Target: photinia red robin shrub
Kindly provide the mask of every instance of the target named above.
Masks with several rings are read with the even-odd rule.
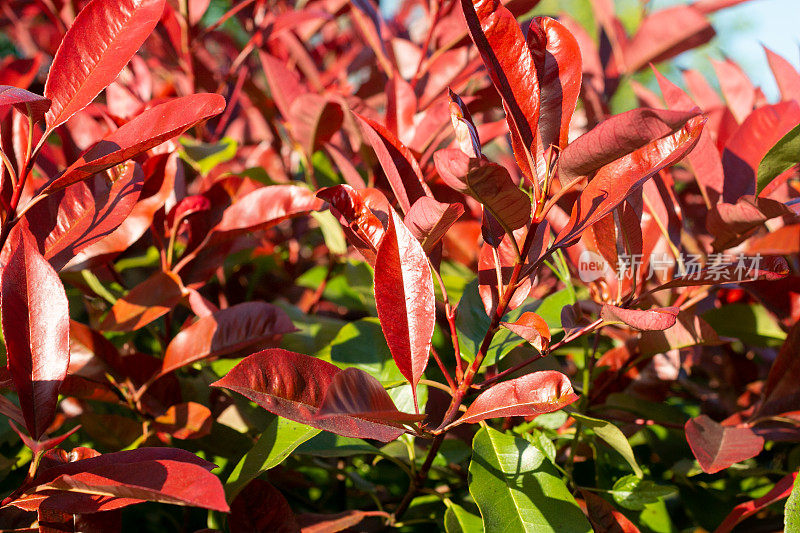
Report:
[[[714,38],[708,15],[745,0],[703,0],[644,13],[638,27],[623,26],[611,2],[592,0],[581,11],[535,0],[408,0],[382,10],[370,0],[248,1],[196,0],[73,0],[36,3],[12,0],[2,6],[0,54],[0,314],[6,365],[0,372],[0,410],[9,422],[0,428],[0,529],[18,531],[433,531],[799,531],[800,409],[800,71],[768,49],[765,54],[781,95],[769,101],[732,60],[713,61],[715,81],[695,69],[676,73],[669,60]]]

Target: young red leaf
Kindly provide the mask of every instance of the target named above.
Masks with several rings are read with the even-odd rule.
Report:
[[[154,431],[167,433],[176,439],[197,439],[210,434],[213,417],[208,407],[194,402],[187,402],[172,406],[162,415],[155,418],[152,427]]]
[[[345,415],[321,419],[317,416],[327,391],[340,369],[332,364],[317,358],[280,349],[268,349],[246,357],[212,386],[226,388],[239,393],[276,415],[337,434],[357,438],[371,438],[387,442],[395,439],[404,432],[400,429]]]
[[[426,254],[431,253],[447,231],[464,213],[464,208],[462,204],[456,203],[449,204],[439,202],[430,197],[422,197],[414,203],[404,219],[405,224],[411,232],[420,242]]]
[[[491,79],[502,99],[513,141],[515,157],[524,174],[530,177],[536,175],[526,152],[533,157],[536,153],[534,143],[539,121],[540,94],[534,58],[514,15],[497,0],[460,0],[470,33]]]
[[[28,226],[38,242],[39,247],[45,258],[49,260],[54,269],[60,270],[81,250],[102,239],[114,231],[132,211],[141,193],[143,182],[142,168],[136,163],[128,162],[119,171],[119,177],[111,183],[104,174],[97,175],[94,180],[76,183],[63,190],[48,196],[27,212],[25,216]]]
[[[9,249],[7,262],[2,271],[1,297],[0,301],[3,333],[7,352],[8,368],[11,374],[29,434],[38,440],[53,420],[58,400],[58,389],[66,375],[69,364],[69,308],[64,288],[57,274],[39,251],[33,238],[25,228],[19,225],[10,234],[7,245]]]
[[[296,330],[290,319],[279,307],[263,302],[244,302],[216,312],[200,319],[176,335],[167,347],[159,376],[206,358],[231,354],[249,347],[278,339],[280,335]]]
[[[391,210],[389,224],[377,252],[375,267],[375,294],[378,317],[393,358],[402,374],[411,384],[416,406],[416,386],[427,364],[435,321],[435,301],[432,277],[427,258],[422,247],[395,212]]]
[[[437,171],[446,184],[455,189],[474,198],[486,207],[498,223],[508,231],[522,227],[530,221],[531,213],[531,199],[513,181],[505,167],[482,158],[470,158],[459,149],[445,149],[435,152],[434,159]]]
[[[316,196],[329,203],[333,212],[338,214],[348,241],[359,250],[366,260],[374,267],[378,246],[384,234],[385,229],[381,219],[375,214],[378,209],[382,214],[383,220],[387,220],[391,208],[383,195],[376,190],[365,189],[357,190],[348,185],[339,185],[319,190]]]
[[[504,322],[500,322],[500,325],[520,336],[542,353],[548,348],[551,337],[549,326],[540,316],[532,312],[524,312],[514,323]]]
[[[492,418],[516,416],[532,416],[557,411],[577,401],[578,397],[573,391],[569,378],[557,371],[539,371],[495,385],[480,394],[469,407],[462,417],[452,423],[450,427],[465,423],[473,423]]]
[[[740,428],[720,425],[704,414],[688,421],[685,426],[686,437],[692,451],[704,472],[711,474],[724,470],[733,464],[754,457],[760,453],[764,444],[764,439],[756,434],[749,428]]]
[[[540,91],[540,118],[538,122],[540,150],[544,151],[553,144],[562,149],[567,146],[571,119],[575,109],[581,86],[582,74],[581,52],[577,40],[560,22],[548,17],[536,17],[532,20],[527,36],[527,42],[535,63]]]
[[[765,46],[764,48],[770,68],[775,78],[783,101],[796,100],[800,101],[800,74],[791,63]]]
[[[657,308],[646,310],[627,309],[607,304],[603,304],[600,315],[603,320],[610,323],[619,322],[626,324],[638,330],[645,331],[661,331],[669,328],[673,326],[677,319],[679,308],[675,307]]]
[[[755,104],[757,96],[756,89],[742,69],[735,63],[729,59],[723,61],[711,60],[719,82],[720,87],[728,107],[733,114],[737,122],[741,124],[751,113]]]
[[[167,313],[182,300],[184,292],[183,286],[179,277],[171,272],[159,271],[130,290],[126,296],[117,300],[99,328],[105,331],[134,331],[143,327]]]
[[[396,136],[383,126],[365,117],[355,114],[365,140],[370,144],[374,151],[403,213],[408,213],[412,204],[422,197],[427,196],[432,196],[431,192],[424,180],[417,160],[408,148],[399,141]]]
[[[42,189],[41,193],[50,193],[87,178],[101,171],[116,165],[152,148],[200,123],[222,112],[226,103],[222,96],[214,94],[196,94],[171,100],[148,109],[110,134],[86,152],[61,175],[49,183]],[[92,0],[95,4],[101,0]]]
[[[648,179],[662,169],[679,161],[693,148],[700,136],[705,120],[696,116],[688,121],[682,128],[672,134],[654,141],[619,159],[601,168],[580,195],[574,204],[569,222],[556,237],[556,245],[566,245],[577,240],[584,229],[607,215]]]
[[[415,423],[424,419],[427,415],[421,414],[416,415],[400,412],[385,389],[376,379],[360,369],[351,367],[341,371],[334,377],[327,390],[316,417],[324,419],[339,416],[349,416],[380,424],[401,427],[405,424]]]
[[[260,188],[246,195],[225,210],[222,219],[214,229],[216,233],[233,232],[234,234],[268,228],[289,218],[305,215],[321,208],[322,202],[316,198],[313,192],[307,188],[296,185],[274,185]]]
[[[478,131],[472,119],[472,117],[466,105],[460,97],[450,89],[448,89],[449,96],[451,100],[449,106],[451,122],[455,133],[457,143],[462,152],[472,158],[476,158],[481,156],[481,143]]]
[[[739,523],[760,510],[789,496],[792,491],[798,474],[793,472],[780,479],[769,492],[759,498],[736,505],[717,528],[713,533],[730,533],[738,523]]]
[[[50,100],[42,96],[35,94],[23,89],[6,85],[0,85],[0,116],[8,106],[15,106],[22,114],[27,114],[27,107],[30,107],[32,117],[35,123],[41,119],[50,107]]]
[[[165,0],[92,0],[78,15],[64,37],[53,59],[43,94],[53,102],[46,116],[47,130],[51,131],[89,104],[104,88],[112,82],[141,46],[157,24],[164,9]]]
[[[563,151],[559,159],[559,177],[565,184],[578,176],[588,176],[601,168],[658,140],[680,133],[690,119],[698,115],[699,110],[683,111],[671,111],[641,108],[610,117],[588,132],[571,142]]]

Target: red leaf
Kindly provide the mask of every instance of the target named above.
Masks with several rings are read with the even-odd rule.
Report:
[[[292,134],[295,140],[299,142],[310,157],[319,147],[328,141],[341,127],[344,116],[340,105],[319,95],[310,93],[301,95],[293,101],[290,112]]]
[[[338,212],[345,234],[349,242],[354,245],[369,263],[374,267],[378,247],[385,230],[382,220],[388,220],[388,213],[392,209],[387,200],[377,190],[369,189],[355,190],[348,185],[338,185],[317,191],[317,196],[329,203],[334,213]],[[379,209],[382,217],[381,220],[376,213]]]
[[[276,106],[280,112],[287,121],[291,119],[291,111],[292,103],[302,95],[307,93],[307,89],[301,84],[296,74],[288,69],[282,61],[260,50],[259,51],[259,58],[270,89],[270,94]]]
[[[335,376],[330,384],[317,414],[317,418],[330,418],[343,415],[366,420],[375,423],[401,427],[405,424],[421,421],[427,416],[423,414],[416,415],[400,412],[389,395],[380,383],[374,377],[359,369],[351,367],[341,371]]]
[[[625,64],[629,72],[633,72],[645,67],[650,63],[658,63],[671,58],[685,51],[699,46],[709,41],[715,34],[714,29],[700,11],[691,6],[675,6],[654,12],[645,17],[638,29],[636,34],[624,47]]]
[[[316,198],[313,192],[307,188],[295,185],[275,185],[260,188],[246,195],[225,210],[221,222],[214,228],[214,232],[247,232],[270,227],[292,217],[305,215],[321,208],[322,202]]]
[[[184,289],[178,276],[170,272],[159,271],[130,290],[126,296],[117,300],[99,328],[105,331],[134,331],[141,328],[164,315],[182,300]]]
[[[26,213],[25,218],[31,231],[37,240],[44,257],[49,260],[54,269],[61,270],[78,252],[112,233],[132,211],[142,191],[143,176],[141,167],[137,163],[129,162],[119,170],[119,177],[111,183],[104,174],[96,176],[94,180],[76,183],[59,192],[49,195]]]
[[[763,447],[764,439],[756,434],[749,428],[740,428],[724,426],[714,421],[704,414],[689,420],[685,426],[686,437],[692,451],[704,472],[711,474],[724,470],[733,464],[754,457],[760,453]]]
[[[245,302],[216,312],[200,319],[176,335],[166,349],[159,376],[206,358],[231,354],[252,346],[275,341],[281,334],[288,333],[296,330],[290,319],[279,307],[263,302]]]
[[[586,511],[589,519],[595,531],[601,531],[605,533],[640,533],[640,530],[623,514],[619,511],[609,502],[601,497],[586,490],[581,490],[580,493],[583,497],[586,504]]]
[[[531,219],[531,199],[516,185],[505,167],[482,158],[470,158],[459,149],[444,149],[436,152],[434,158],[437,171],[445,183],[456,190],[472,197],[485,206],[496,220],[508,231],[524,227]]]
[[[64,37],[52,62],[43,94],[53,102],[46,116],[47,130],[51,131],[89,104],[101,90],[111,83],[140,47],[155,27],[163,12],[165,0],[93,0],[80,12]]]
[[[719,61],[711,59],[711,61],[719,81],[720,87],[726,102],[737,122],[741,124],[751,113],[755,104],[757,95],[755,88],[747,76],[739,66],[731,60]]]
[[[549,345],[551,337],[549,326],[538,314],[531,312],[524,312],[514,323],[504,322],[500,322],[500,325],[513,332],[524,339],[537,349],[542,354]]]
[[[457,203],[448,204],[439,202],[430,197],[422,197],[414,203],[404,219],[405,224],[411,232],[420,242],[426,254],[430,254],[443,237],[447,230],[464,214],[464,205]]]
[[[527,37],[527,41],[536,66],[538,82],[541,93],[540,99],[539,140],[542,152],[552,144],[562,149],[567,146],[571,119],[575,109],[581,86],[582,74],[581,52],[577,41],[567,28],[557,21],[548,17],[535,17],[531,22]]]
[[[278,349],[268,349],[246,357],[212,386],[226,388],[243,395],[267,410],[279,416],[341,435],[357,438],[371,438],[387,442],[395,439],[404,432],[400,429],[348,416],[334,416],[330,418],[321,418],[317,416],[328,388],[341,370],[332,364],[314,357]]]
[[[247,485],[246,490],[241,490],[232,503],[228,523],[231,533],[269,532],[274,533],[299,533],[300,529],[294,514],[288,503],[281,493],[273,485],[256,478]]]
[[[26,106],[30,106],[32,118],[35,122],[41,119],[50,107],[50,100],[41,96],[20,88],[4,85],[0,85],[0,114],[1,116],[7,106],[15,106],[22,114],[27,114],[27,110]]]
[[[157,416],[153,422],[153,431],[168,433],[176,439],[195,439],[209,435],[211,431],[212,417],[211,412],[207,406],[193,402],[188,402],[171,406],[163,415]]]
[[[776,502],[788,497],[791,493],[798,473],[792,473],[780,479],[769,492],[763,496],[757,499],[742,503],[734,507],[725,519],[713,533],[728,533],[733,530],[735,526],[743,520],[754,514],[760,510]]]
[[[435,301],[432,277],[427,258],[420,244],[392,209],[388,227],[378,249],[375,266],[375,294],[378,317],[393,358],[402,374],[411,384],[416,406],[416,386],[427,364],[435,321]]]
[[[41,192],[52,192],[87,178],[101,171],[123,162],[180,134],[203,121],[222,112],[226,103],[222,96],[214,94],[196,94],[171,100],[148,109],[110,134],[86,152],[61,175],[46,185]],[[101,0],[93,0],[95,4]]]
[[[515,156],[520,167],[528,177],[536,175],[535,170],[528,161],[526,151],[535,157],[534,141],[538,128],[540,105],[540,93],[534,59],[523,34],[513,14],[497,0],[460,0],[470,33],[493,83],[502,98],[507,119],[512,135]]]
[[[398,140],[396,136],[383,126],[365,117],[354,113],[363,135],[374,151],[403,213],[408,213],[412,204],[422,197],[427,196],[432,196],[431,192],[424,180],[418,162],[409,149]]]
[[[698,345],[710,345],[719,344],[719,339],[715,332],[702,318],[687,311],[679,312],[676,322],[672,327],[662,331],[644,331],[641,335],[641,339],[639,343],[639,350],[642,356],[652,355],[665,352],[672,349],[678,349]]]
[[[787,337],[770,369],[763,391],[763,398],[754,415],[760,418],[780,415],[786,412],[800,410],[800,391],[796,385],[800,379],[800,357],[797,356],[800,351],[800,322],[796,322],[791,328]]]
[[[679,308],[675,307],[657,308],[646,310],[629,309],[613,306],[609,304],[603,304],[600,315],[605,322],[621,322],[641,331],[663,331],[673,326],[677,319]]]
[[[670,111],[641,108],[610,117],[588,132],[577,138],[564,149],[559,159],[559,177],[565,184],[578,176],[588,176],[605,166],[654,142],[680,132],[692,118],[698,115],[699,110],[683,111]]]
[[[361,523],[365,518],[373,516],[378,516],[388,519],[389,517],[387,513],[380,511],[368,511],[352,510],[336,514],[325,514],[305,513],[298,516],[298,520],[302,527],[302,533],[337,533],[341,531],[346,531]]]
[[[658,171],[675,163],[684,157],[695,145],[700,135],[705,120],[699,117],[694,117],[675,133],[654,141],[619,159],[601,168],[583,191],[574,204],[569,222],[556,238],[556,245],[565,245],[578,239],[582,231],[608,214]]]
[[[480,394],[469,407],[462,417],[454,422],[451,426],[467,423],[473,423],[492,418],[516,416],[530,416],[553,412],[577,401],[578,397],[573,391],[569,378],[559,372],[547,370],[536,372],[495,385]]]
[[[788,262],[782,257],[743,257],[734,263],[722,263],[717,266],[708,266],[700,270],[688,273],[684,276],[676,278],[651,290],[651,293],[666,289],[687,286],[710,285],[729,283],[740,283],[761,280],[776,280],[786,277],[790,272]]]
[[[783,101],[795,100],[800,101],[800,74],[791,63],[765,46],[764,47],[770,68],[775,78]]]
[[[455,134],[457,143],[462,152],[473,158],[481,156],[481,143],[479,134],[467,107],[460,97],[450,89],[447,90],[451,101],[449,106],[451,121]]]
[[[38,250],[35,242],[29,232],[18,225],[11,233],[8,240],[9,252],[7,262],[2,271],[1,306],[2,326],[7,353],[8,367],[12,377],[29,434],[37,441],[53,420],[58,400],[58,389],[66,375],[69,364],[69,308],[64,288],[57,274]]]

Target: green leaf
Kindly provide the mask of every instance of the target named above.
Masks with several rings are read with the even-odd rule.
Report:
[[[344,255],[347,251],[347,245],[343,231],[339,223],[329,210],[328,211],[313,212],[309,214],[316,220],[320,227],[326,245],[330,252],[339,255]]]
[[[756,304],[751,305],[745,304],[732,304],[716,309],[712,309],[703,314],[702,318],[713,328],[720,337],[728,337],[738,339],[748,344],[769,347],[779,347],[786,338],[786,334],[781,328],[777,320],[763,306]]]
[[[225,487],[228,499],[232,500],[241,489],[263,472],[278,465],[301,444],[318,434],[321,430],[294,421],[279,417],[275,417],[270,423],[262,434],[253,448],[241,459],[228,479]]]
[[[329,432],[323,431],[298,447],[295,453],[321,457],[344,457],[356,455],[381,455],[381,450],[361,439],[340,436]]]
[[[482,521],[480,517],[468,512],[461,506],[447,500],[447,509],[445,514],[444,523],[446,533],[481,533],[484,531]]]
[[[757,173],[757,194],[760,194],[769,183],[776,177],[796,164],[800,163],[800,125],[798,125],[777,142],[767,153],[762,160],[759,165]]]
[[[203,175],[207,174],[215,167],[219,164],[229,161],[236,155],[238,147],[238,143],[233,139],[225,137],[216,143],[205,143],[182,137],[179,140],[183,147],[180,153],[181,158],[186,161]]]
[[[654,503],[663,497],[668,496],[676,492],[674,487],[659,485],[649,480],[644,480],[633,475],[628,475],[621,478],[615,483],[611,492],[614,499],[619,505],[627,509],[634,510],[644,510],[647,504]]]
[[[785,505],[785,516],[784,514],[785,533],[800,533],[800,482],[798,482],[799,476],[795,479],[792,491],[789,496]]]
[[[504,531],[545,533],[550,532],[590,532],[591,528],[583,513],[553,466],[537,448],[523,439],[501,433],[485,426],[477,432],[473,441],[473,455],[469,468],[470,480],[469,489],[482,514],[484,529],[491,532]]]
[[[641,478],[643,474],[636,460],[632,449],[627,439],[620,429],[612,423],[608,421],[597,419],[576,413],[569,413],[572,417],[581,422],[621,455],[631,467],[637,476]]]

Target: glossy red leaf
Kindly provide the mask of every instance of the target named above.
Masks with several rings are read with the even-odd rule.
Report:
[[[104,88],[112,82],[141,46],[157,24],[164,9],[165,0],[93,0],[79,13],[64,37],[52,62],[43,94],[53,102],[46,116],[47,129],[51,131],[89,104]]]
[[[383,126],[368,118],[355,114],[363,135],[374,151],[403,213],[408,213],[412,204],[422,197],[433,196],[424,180],[418,163],[415,157],[409,149],[399,141],[396,136]]]
[[[683,111],[672,111],[641,108],[612,116],[573,141],[563,151],[559,159],[559,177],[565,184],[578,176],[587,176],[603,167],[656,141],[680,132],[687,124],[689,120],[698,115],[699,110]]]
[[[675,133],[654,141],[619,159],[601,168],[582,192],[573,207],[569,222],[556,237],[556,245],[564,245],[576,241],[583,230],[608,214],[657,172],[679,161],[693,148],[700,136],[705,120],[699,117],[694,117]]]
[[[184,289],[180,279],[177,275],[170,272],[158,271],[147,279],[136,286],[114,304],[99,329],[106,331],[134,331],[139,329],[159,318],[168,312],[183,299]]]
[[[244,196],[226,209],[219,224],[214,228],[215,233],[232,232],[237,233],[265,229],[289,218],[305,215],[322,207],[322,201],[315,197],[314,192],[305,187],[294,185],[274,185],[257,189]]]
[[[279,416],[341,435],[357,438],[371,438],[387,442],[395,439],[403,433],[401,429],[348,416],[334,416],[322,419],[317,416],[328,388],[341,370],[332,364],[317,358],[280,349],[267,349],[245,358],[212,386],[225,388],[241,394],[267,410]]]
[[[516,416],[532,416],[556,411],[578,400],[578,396],[574,393],[568,377],[559,372],[550,370],[536,372],[495,385],[480,394],[467,409],[463,416],[454,422],[451,426],[467,423],[473,423],[492,418]]]
[[[172,406],[163,414],[154,419],[152,427],[154,431],[167,433],[176,439],[197,439],[210,434],[213,418],[209,408],[195,402],[187,402]]]
[[[714,533],[728,533],[732,531],[737,524],[756,513],[760,510],[789,496],[793,489],[797,473],[790,473],[779,480],[769,492],[759,498],[736,505],[726,517],[724,521],[715,529]]]
[[[411,232],[420,242],[426,254],[430,254],[441,240],[447,231],[464,213],[464,208],[462,204],[456,203],[451,204],[439,202],[430,197],[422,197],[414,203],[404,219],[405,224]]]
[[[289,504],[281,493],[268,482],[258,479],[254,479],[233,500],[227,522],[231,533],[269,532],[274,533],[300,533],[300,528],[296,518]]]
[[[222,96],[214,94],[196,94],[171,100],[148,109],[110,134],[86,152],[61,175],[49,183],[41,192],[52,192],[87,178],[94,174],[125,161],[178,135],[205,120],[222,112],[226,103]]]
[[[647,310],[628,309],[610,305],[611,304],[603,304],[600,315],[603,320],[610,323],[619,322],[626,324],[640,331],[660,331],[665,330],[673,326],[677,319],[679,308],[675,307],[655,308]]]
[[[63,285],[54,269],[39,252],[36,244],[29,232],[18,225],[11,233],[8,240],[9,251],[7,262],[2,270],[1,302],[2,326],[7,353],[8,367],[12,377],[29,434],[37,441],[53,420],[58,400],[58,389],[66,375],[69,364],[69,314],[68,303]]]
[[[290,319],[279,307],[263,302],[244,302],[216,312],[200,319],[176,335],[167,347],[159,376],[206,358],[226,355],[267,342],[274,342],[282,335],[296,330]]]
[[[50,100],[42,96],[35,94],[23,89],[6,85],[0,85],[0,115],[9,106],[15,106],[22,114],[27,114],[27,108],[29,107],[31,111],[31,115],[35,122],[41,119],[50,107]]]
[[[629,72],[633,72],[645,67],[650,63],[657,63],[666,60],[679,54],[708,42],[715,34],[713,27],[703,14],[692,6],[686,6],[680,5],[667,8],[651,13],[645,17],[638,29],[636,35],[624,47],[624,55],[626,67]]]
[[[416,406],[416,386],[424,371],[428,361],[435,320],[435,298],[431,271],[423,248],[396,213],[392,209],[388,226],[377,252],[375,267],[375,296],[378,315],[382,329],[393,358],[402,374],[411,384]]]
[[[524,339],[528,342],[542,354],[548,348],[551,337],[549,326],[542,317],[535,313],[531,312],[524,312],[514,323],[504,322],[500,322],[500,325],[513,332]]]
[[[733,464],[754,457],[760,453],[764,444],[764,439],[756,434],[749,428],[740,428],[721,425],[705,415],[700,416],[689,420],[685,426],[686,437],[692,451],[704,472],[711,474],[724,470]]]
[[[570,31],[559,22],[549,17],[536,17],[532,20],[527,36],[527,42],[535,63],[540,91],[540,118],[538,122],[540,150],[544,151],[552,144],[562,149],[567,146],[571,119],[576,106],[581,87],[582,75],[582,64],[580,48],[577,41]]]
[[[470,158],[459,149],[445,149],[435,152],[434,159],[437,171],[446,184],[459,191],[472,197],[485,206],[495,219],[508,231],[520,228],[529,222],[531,217],[531,199],[516,185],[505,167],[482,158]]]
[[[513,14],[497,0],[461,0],[461,4],[472,39],[478,50],[492,82],[502,98],[507,119],[512,135],[515,156],[520,167],[527,176],[537,175],[525,152],[535,157],[536,153],[534,143],[539,121],[540,94],[535,63],[527,42]]]
[[[55,270],[60,270],[80,251],[107,236],[120,226],[134,208],[142,190],[143,176],[141,167],[137,163],[129,162],[118,169],[113,169],[117,178],[112,182],[103,173],[92,180],[76,183],[45,198],[26,213],[25,218],[31,231],[39,243],[40,250]]]

